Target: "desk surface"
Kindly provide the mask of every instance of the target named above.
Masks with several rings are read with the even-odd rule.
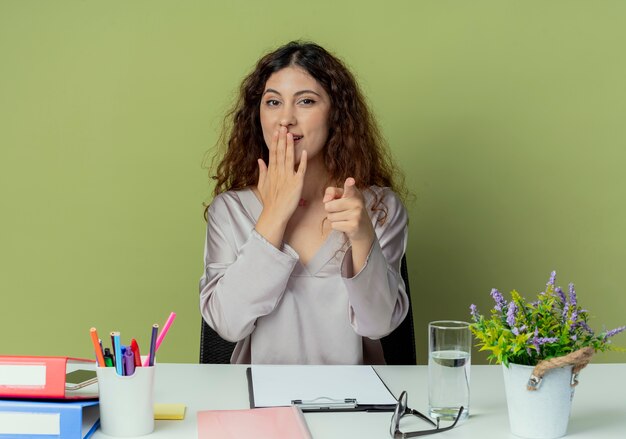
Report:
[[[201,410],[218,409],[249,409],[247,383],[245,374],[246,366],[231,365],[157,364],[155,402],[166,403],[184,403],[188,407],[184,421],[156,421],[154,433],[143,438],[155,439],[172,438],[197,438],[197,412]],[[574,398],[567,438],[588,439],[626,438],[626,364],[591,364],[581,372],[579,385]],[[440,438],[489,439],[517,438],[509,433],[508,419],[501,366],[471,366],[470,418],[452,430],[432,437]],[[314,439],[355,438],[388,439],[391,413],[350,412],[346,413],[306,413],[306,419]],[[397,398],[402,390],[408,390],[409,406],[427,412],[427,366],[377,366],[376,370]],[[99,430],[92,436],[96,439],[110,438]],[[423,424],[416,422],[415,429],[424,428]]]

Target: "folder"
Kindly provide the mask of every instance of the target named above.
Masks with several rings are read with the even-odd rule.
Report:
[[[333,365],[316,366],[304,365],[254,365],[247,369],[250,408],[262,407],[299,406],[303,412],[322,411],[393,411],[398,402],[371,366],[355,366]]]
[[[53,401],[31,400],[11,400],[1,399],[0,404],[0,439],[17,438],[42,439],[88,439],[99,426],[99,401]]]
[[[98,397],[98,387],[97,383],[78,389],[66,389],[66,374],[79,368],[94,370],[96,363],[92,360],[68,357],[32,356],[0,356],[0,398],[25,398],[64,399],[93,399]]]
[[[297,407],[276,407],[272,408],[247,409],[243,410],[209,410],[197,412],[198,434],[198,439],[238,439],[243,438],[266,439],[286,438],[293,439],[312,439],[311,435],[301,410]]]

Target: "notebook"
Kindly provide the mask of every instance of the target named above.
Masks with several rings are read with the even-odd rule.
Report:
[[[239,439],[244,438],[267,439],[285,438],[294,439],[312,439],[311,435],[302,412],[297,406],[281,407],[235,410],[213,410],[201,411],[197,412],[198,426],[198,439]]]

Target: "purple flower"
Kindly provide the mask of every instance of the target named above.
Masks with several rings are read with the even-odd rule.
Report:
[[[594,332],[592,328],[588,326],[588,324],[584,321],[579,321],[581,322],[577,322],[576,325],[581,327],[592,335],[594,334]]]
[[[548,282],[546,285],[547,287],[552,286],[554,287],[555,283],[556,275],[556,271],[552,271]]]
[[[470,312],[472,317],[476,322],[479,318],[479,317],[476,305],[475,304],[471,304],[470,307]]]
[[[576,321],[578,317],[578,311],[575,307],[570,318],[571,323],[570,326],[570,330],[574,329],[576,324]]]
[[[515,314],[517,310],[517,305],[513,302],[512,301],[509,305],[507,312],[507,323],[510,327],[514,327],[515,325],[516,319]]]
[[[538,338],[535,338],[534,341],[537,345],[541,345],[549,343],[553,343],[557,341],[558,341],[558,337],[542,337]]]
[[[562,316],[563,320],[566,320],[569,310],[569,303],[566,303],[563,309]]]
[[[625,330],[626,330],[626,326],[623,326],[616,328],[607,332],[606,333],[604,336],[604,340],[605,340]]]
[[[577,339],[577,335],[575,334],[573,335],[571,335],[570,338],[571,340],[576,341]]]
[[[534,335],[534,337],[530,340],[530,344],[532,344],[535,348],[538,354],[541,355],[541,346],[548,343],[553,343],[557,341],[558,341],[558,337],[538,337],[539,333],[538,328],[535,328]]]
[[[557,341],[559,337],[538,337],[538,331],[536,328],[535,332],[535,336],[532,338],[531,342],[534,346],[538,348],[542,345],[548,343],[553,343]]]
[[[492,289],[490,294],[496,303],[497,304],[493,308],[497,311],[502,311],[503,307],[506,306],[506,301],[498,290],[494,288],[495,289]]]
[[[575,290],[574,285],[575,284],[571,283],[569,285],[569,297],[570,303],[572,307],[576,307],[577,305],[577,299]]]
[[[519,327],[513,327],[511,330],[512,333],[517,336],[521,333],[523,333],[526,329],[526,325],[522,325],[522,326],[518,328]]]
[[[562,287],[557,287],[555,290],[555,292],[558,296],[562,304],[564,304],[567,302],[566,297],[564,293],[561,288]]]

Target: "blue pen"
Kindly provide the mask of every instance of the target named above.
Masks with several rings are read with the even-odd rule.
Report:
[[[121,349],[122,367],[124,376],[128,375],[126,368],[125,356],[127,348],[128,347],[123,345],[122,344]]]
[[[114,340],[115,356],[116,362],[115,360],[116,370],[117,374],[122,376],[124,375],[123,368],[123,358],[121,349],[120,332],[114,331],[112,334]]]
[[[154,324],[152,328],[152,333],[150,349],[148,361],[148,366],[154,366],[155,355],[156,345],[156,340],[157,338],[159,325],[158,324]]]

